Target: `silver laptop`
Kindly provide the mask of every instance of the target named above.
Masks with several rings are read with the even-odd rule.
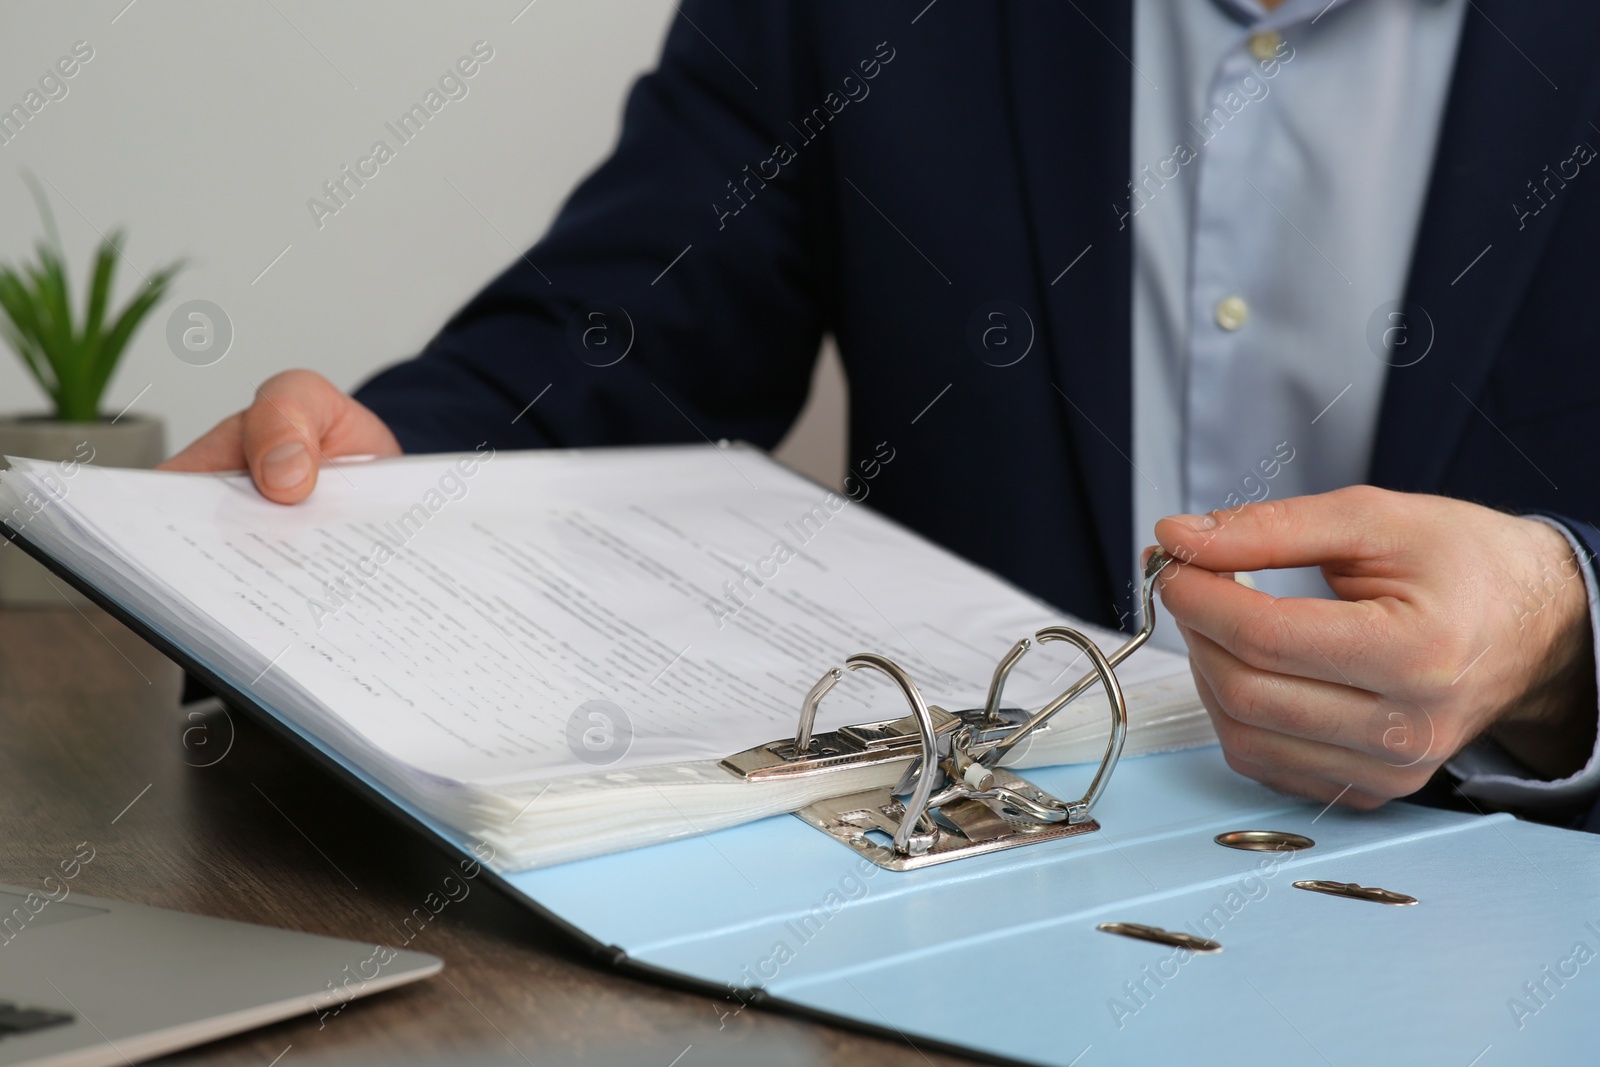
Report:
[[[301,1014],[332,1014],[350,1000],[435,974],[442,961],[429,955],[140,906],[65,892],[66,883],[56,882],[56,893],[0,884],[0,1066],[94,1067],[137,1061]]]

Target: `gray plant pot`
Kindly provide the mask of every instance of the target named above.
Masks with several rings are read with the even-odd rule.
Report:
[[[158,418],[126,415],[114,422],[64,423],[45,416],[0,416],[0,454],[66,463],[91,463],[105,467],[152,468],[165,457],[164,425]],[[11,607],[82,605],[82,598],[11,543],[0,538],[0,606]]]

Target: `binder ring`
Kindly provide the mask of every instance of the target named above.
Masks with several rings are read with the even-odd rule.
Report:
[[[846,658],[846,666],[853,671],[865,667],[879,671],[895,682],[910,705],[919,731],[922,750],[922,763],[910,801],[906,805],[905,815],[893,837],[894,851],[905,855],[912,852],[911,834],[926,814],[938,774],[939,760],[936,732],[931,713],[915,683],[905,671],[892,661],[876,653],[857,653]]]
[[[811,749],[813,728],[817,710],[821,700],[842,677],[842,671],[836,667],[828,670],[811,688],[804,699],[794,744],[794,757],[801,757]]]
[[[1096,661],[1094,670],[1085,674],[1036,713],[983,753],[983,761],[990,766],[997,766],[1011,748],[1091,686],[1098,679],[1104,677],[1100,663]],[[1142,627],[1121,646],[1107,656],[1102,656],[1108,669],[1118,666],[1149,639],[1155,626],[1154,595],[1157,578],[1174,560],[1158,547],[1145,564],[1141,593],[1143,620]],[[1026,642],[1022,641],[999,663],[989,698],[996,708],[1005,676],[1026,649]],[[1049,630],[1067,630],[1062,627],[1053,627]]]
[[[1084,821],[1104,791],[1119,760],[1125,743],[1128,724],[1126,701],[1120,684],[1109,660],[1093,641],[1078,631],[1064,626],[1053,626],[1038,631],[1035,636],[1040,643],[1062,640],[1072,643],[1089,656],[1095,672],[1104,686],[1111,707],[1112,723],[1106,751],[1090,785],[1081,799],[1068,805],[1070,822]]]
[[[895,836],[896,851],[905,852],[901,841],[909,841],[911,832],[933,810],[959,798],[996,800],[1026,818],[1041,823],[1088,824],[1093,808],[1105,791],[1125,744],[1128,720],[1125,696],[1109,659],[1094,642],[1077,630],[1062,626],[1043,628],[1034,635],[1037,642],[1068,641],[1088,655],[1094,668],[1089,678],[1097,677],[1105,687],[1112,718],[1106,751],[1085,794],[1079,800],[1043,805],[1014,789],[993,783],[991,773],[984,789],[969,785],[971,770],[988,771],[984,760],[972,756],[970,727],[957,732],[951,746],[952,785],[932,797],[933,769],[941,766],[932,717],[910,679],[894,663],[868,653],[850,658],[879,661],[896,674],[914,707],[922,733],[922,754],[916,789],[906,806],[905,815]],[[1026,648],[1027,641],[1019,641],[1003,666],[1010,667]],[[1033,727],[1021,726],[1007,739],[1013,741]],[[878,666],[878,662],[864,662],[858,665]],[[1081,692],[1084,686],[1075,684],[1074,689]]]
[[[840,667],[830,667],[805,694],[793,740],[778,740],[726,757],[721,766],[746,780],[791,778],[904,763],[908,766],[896,784],[824,797],[794,814],[886,869],[900,870],[1096,830],[1091,812],[1103,795],[1124,750],[1128,729],[1127,700],[1114,669],[1151,637],[1155,623],[1154,592],[1159,575],[1174,561],[1156,549],[1144,565],[1142,591],[1143,625],[1119,647],[1106,653],[1084,634],[1067,626],[1048,626],[1015,643],[997,663],[983,707],[953,712],[928,704],[907,672],[887,657],[862,651],[844,660],[849,671],[870,668],[893,680],[911,709],[911,715],[813,733],[819,704],[844,676]],[[1006,753],[1098,681],[1103,686],[1112,717],[1105,752],[1084,795],[1074,802],[1058,799],[1001,765]],[[1091,669],[1033,714],[999,705],[1005,682],[1018,661],[1037,643],[1068,641],[1090,658]],[[890,846],[872,838],[874,832],[889,838]]]

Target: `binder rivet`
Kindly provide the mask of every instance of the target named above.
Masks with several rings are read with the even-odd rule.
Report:
[[[1217,844],[1236,849],[1252,851],[1297,851],[1311,848],[1316,843],[1308,837],[1284,831],[1264,830],[1242,830],[1217,834],[1214,839]]]
[[[1356,884],[1327,880],[1301,880],[1293,883],[1294,888],[1381,904],[1402,906],[1418,904],[1417,898],[1409,895],[1377,887],[1367,887]]]
[[[1220,953],[1223,947],[1219,942],[1182,931],[1172,931],[1144,924],[1127,922],[1105,922],[1097,925],[1096,929],[1101,931],[1189,950],[1198,953]]]

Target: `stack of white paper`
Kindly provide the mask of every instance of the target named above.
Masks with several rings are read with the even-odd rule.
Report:
[[[325,468],[311,501],[289,508],[264,501],[244,475],[193,475],[61,466],[16,458],[0,477],[0,515],[51,556],[295,726],[443,823],[491,843],[505,868],[543,865],[736,824],[873,784],[882,770],[780,783],[744,783],[716,766],[721,756],[793,733],[800,698],[824,670],[857,651],[879,651],[908,669],[929,701],[951,709],[981,705],[993,665],[1015,640],[1049,624],[1077,625],[1108,650],[1124,638],[1076,622],[853,501],[805,481],[752,448],[690,447],[425,456]],[[1129,755],[1214,741],[1183,658],[1147,646],[1119,669],[1130,704]],[[1027,749],[1023,765],[1098,760],[1105,743],[1108,709],[1097,688],[1067,708]],[[818,729],[906,714],[900,694],[875,672],[849,673],[823,704]],[[1013,673],[1005,703],[1035,709],[1088,668],[1074,650],[1057,644],[1029,653]]]

